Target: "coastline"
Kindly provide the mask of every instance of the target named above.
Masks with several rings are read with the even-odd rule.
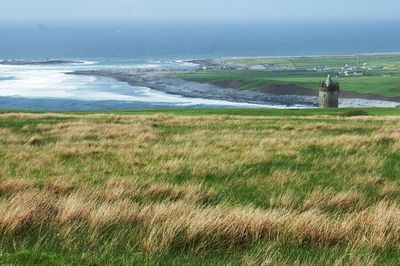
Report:
[[[306,88],[293,84],[284,84],[286,85],[278,84],[272,84],[274,85],[257,90],[257,91],[270,94],[277,95],[290,95],[305,96],[318,97],[318,91]],[[371,93],[362,93],[347,91],[340,91],[340,98],[351,99],[355,99],[374,100],[381,101],[396,102],[400,103],[400,97],[393,97],[383,96]],[[215,83],[213,84],[223,88],[232,88],[236,89],[241,90],[241,86],[234,82],[225,84],[223,83]]]
[[[77,70],[66,74],[77,75],[83,75],[110,78],[127,83],[132,86],[149,88],[153,90],[161,91],[170,94],[193,98],[202,98],[206,99],[230,101],[240,103],[269,104],[284,105],[288,107],[296,107],[300,106],[313,108],[318,106],[318,93],[319,92],[291,85],[293,89],[284,91],[280,89],[274,90],[248,90],[237,88],[233,86],[222,86],[218,84],[203,83],[172,77],[167,73],[146,71],[147,72],[123,70]],[[343,92],[341,99],[341,106],[346,107],[369,106],[389,106],[396,107],[400,102],[400,97],[395,98],[369,94],[360,94],[349,92]]]
[[[265,71],[268,73],[287,74],[304,72],[304,76],[311,76],[317,73],[321,74],[334,73],[343,77],[350,77],[353,70],[355,76],[362,76],[369,77],[364,72],[374,72],[389,69],[389,73],[382,72],[371,76],[385,76],[394,77],[399,75],[399,64],[394,63],[388,64],[386,60],[392,60],[393,55],[398,61],[400,52],[384,52],[382,53],[366,53],[334,55],[310,55],[288,56],[271,56],[227,57],[215,59],[208,59],[190,60],[189,62],[200,65],[200,69],[206,70],[211,72],[210,78],[204,78],[188,77],[187,80],[191,80],[210,83],[223,88],[232,88],[240,90],[249,87],[249,84],[256,82],[256,79],[247,79],[246,75],[242,74],[233,74],[231,78],[224,78],[224,75],[217,75],[218,72],[227,70],[238,71]],[[309,87],[304,87],[291,81],[283,82],[272,82],[262,85],[250,87],[251,90],[277,95],[318,96],[318,90]],[[341,99],[360,99],[393,102],[400,103],[400,95],[391,93],[383,94],[375,93],[379,90],[371,89],[365,91],[357,89],[349,89],[345,91],[341,90]],[[361,67],[360,58],[358,60],[358,66],[351,62],[347,62],[347,58],[353,60],[358,57],[362,57],[364,63]],[[274,76],[270,74],[269,79],[274,81]],[[302,60],[295,63],[290,60]],[[265,77],[257,76],[260,80]],[[341,62],[334,61],[340,58]],[[349,69],[350,74],[346,74]],[[215,73],[217,77],[212,77]],[[270,58],[273,62],[269,62]],[[393,90],[397,88],[389,88]],[[388,88],[385,88],[387,93]],[[377,56],[380,58],[373,58]]]
[[[219,70],[222,74],[231,69],[235,71],[241,71],[240,66],[233,64],[224,64],[221,59],[194,59],[192,60],[179,60],[171,61],[177,66],[172,68],[161,61],[156,65],[149,68],[143,68],[139,65],[123,68],[116,66],[107,66],[83,67],[72,68],[68,73],[66,69],[60,73],[65,74],[107,78],[112,80],[126,83],[137,88],[139,92],[144,88],[173,95],[196,99],[228,101],[234,103],[252,104],[270,106],[281,108],[302,107],[309,108],[318,107],[318,91],[293,83],[284,83],[274,82],[253,87],[246,87],[245,77],[220,79],[216,78],[200,79],[186,77],[186,73],[197,72],[201,73],[204,68],[214,70],[218,77]],[[372,93],[364,93],[348,91],[341,91],[340,107],[367,107],[371,106],[382,107],[394,107],[399,106],[400,96],[384,96]],[[68,63],[79,63],[83,65],[83,61],[52,60],[47,59],[34,61],[22,60],[7,60],[5,64],[22,65],[62,65]],[[283,58],[281,57],[245,57],[250,59],[261,58]],[[385,55],[392,54],[400,55],[400,53],[380,53]],[[276,71],[267,71],[272,74]],[[265,76],[255,77],[261,79]]]
[[[170,94],[193,98],[202,98],[206,99],[230,101],[238,103],[267,104],[285,105],[289,107],[292,106],[316,107],[318,103],[317,98],[312,96],[292,95],[275,95],[257,91],[244,90],[240,90],[233,88],[224,88],[212,84],[202,83],[171,77],[164,73],[154,72],[137,72],[118,70],[86,70],[84,71],[77,71],[66,73],[74,75],[85,75],[110,78],[117,80],[121,82],[125,82],[132,86],[149,88],[153,90],[161,91]]]

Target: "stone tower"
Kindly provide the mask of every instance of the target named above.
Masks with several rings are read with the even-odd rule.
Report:
[[[339,98],[340,90],[339,83],[335,82],[333,82],[329,74],[326,80],[326,81],[321,83],[320,85],[319,94],[319,104],[320,108],[338,108],[339,102]]]

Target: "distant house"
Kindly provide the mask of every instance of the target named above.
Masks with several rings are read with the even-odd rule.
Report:
[[[355,70],[345,70],[344,73],[345,76],[363,76],[363,73],[362,72],[358,72]]]

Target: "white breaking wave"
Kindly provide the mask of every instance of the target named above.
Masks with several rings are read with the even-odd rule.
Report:
[[[79,61],[81,62],[76,64],[79,65],[81,64],[84,65],[94,65],[99,63],[96,61]]]
[[[185,107],[197,106],[202,105],[228,107],[265,108],[288,108],[286,105],[270,104],[260,104],[232,102],[224,100],[215,100],[199,98],[193,98],[170,94],[144,87],[137,87],[109,78],[100,78],[91,76],[77,75],[69,75],[65,73],[80,69],[97,69],[116,68],[115,64],[103,64],[93,61],[85,61],[79,64],[57,65],[0,65],[0,83],[0,97],[15,97],[37,99],[59,99],[93,101],[114,101],[137,102],[152,104],[167,104],[168,106]],[[398,103],[374,100],[354,99],[340,99],[340,107],[365,107],[369,106],[384,107],[395,107]],[[161,68],[169,63],[154,61],[149,64],[130,64],[121,65],[121,68],[133,68],[150,69]],[[297,105],[289,108],[307,108],[311,106]],[[175,61],[178,67],[184,65],[184,61]]]
[[[8,76],[12,76],[13,80],[6,80],[0,81],[0,96],[6,97],[7,96],[33,98],[69,98],[79,94],[78,89],[91,83],[97,79],[94,77],[85,77],[77,78],[71,75],[64,74],[68,69],[59,69],[57,70],[49,68],[27,67],[13,67],[8,69],[0,68],[1,72]]]
[[[121,101],[168,104],[187,107],[199,105],[227,106],[248,107],[285,107],[283,106],[269,106],[257,104],[245,103],[238,103],[220,100],[213,100],[198,98],[192,98],[169,94],[145,87],[134,87],[122,82],[117,81],[110,78],[98,78],[90,76],[72,75],[64,74],[77,69],[72,63],[69,67],[65,66],[0,66],[1,75],[14,78],[11,80],[0,80],[0,97],[45,98],[93,101]],[[158,66],[149,64],[140,66],[143,68],[153,68]]]

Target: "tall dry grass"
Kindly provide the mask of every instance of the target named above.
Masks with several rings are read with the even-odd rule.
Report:
[[[236,251],[265,240],[274,243],[310,244],[317,247],[347,246],[351,248],[373,248],[400,247],[400,197],[397,171],[396,156],[400,151],[400,118],[392,117],[345,118],[319,117],[286,118],[217,116],[198,117],[157,115],[147,116],[20,114],[2,114],[0,120],[30,120],[29,124],[18,128],[0,128],[0,231],[4,239],[25,235],[42,228],[51,228],[66,246],[78,239],[82,230],[88,234],[85,245],[93,246],[105,235],[113,235],[112,243],[123,243],[128,238],[132,238],[140,251],[154,253],[187,250],[195,253],[215,250]],[[259,264],[284,262],[286,258],[267,249],[256,256],[245,258],[244,262]],[[375,258],[371,258],[361,263],[375,262]],[[353,264],[358,264],[359,256],[355,256]],[[55,123],[53,119],[69,119]],[[337,257],[338,266],[343,261]]]
[[[309,241],[317,245],[333,245],[340,244],[367,245],[373,247],[380,247],[400,244],[400,206],[396,203],[385,202],[339,216],[322,212],[316,205],[305,211],[283,208],[264,210],[248,206],[237,207],[224,203],[209,205],[200,203],[214,193],[202,187],[184,187],[159,184],[143,184],[122,180],[114,180],[105,185],[97,188],[89,187],[73,188],[69,185],[61,184],[52,184],[41,189],[28,184],[10,183],[2,186],[3,200],[0,204],[0,231],[7,235],[16,236],[30,230],[44,226],[54,227],[69,232],[70,228],[78,225],[86,226],[93,232],[112,226],[131,228],[136,227],[148,230],[141,240],[143,249],[147,251],[169,251],[179,239],[179,244],[196,251],[222,247],[233,249],[265,239],[300,242]],[[348,194],[337,194],[321,204],[348,204]],[[148,201],[139,200],[147,197]],[[351,200],[355,195],[350,195]]]

